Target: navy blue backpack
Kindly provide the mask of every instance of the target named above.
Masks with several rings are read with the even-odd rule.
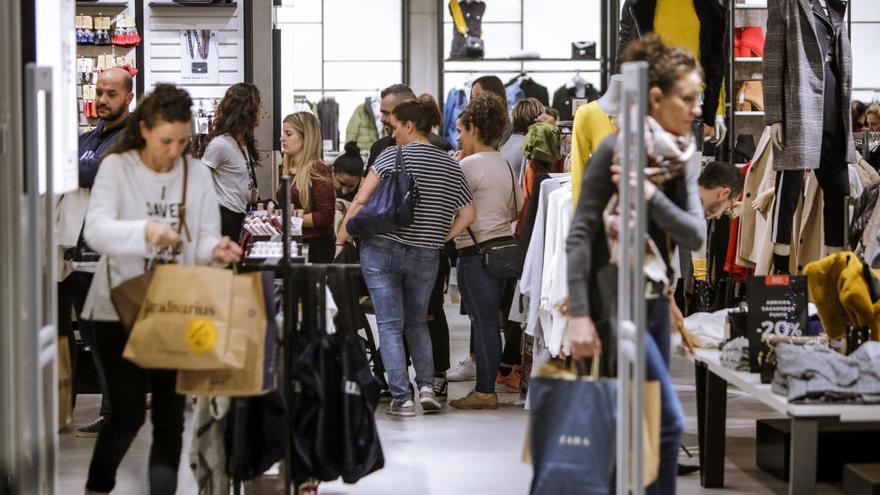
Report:
[[[366,204],[347,224],[347,230],[351,235],[365,236],[388,233],[410,225],[414,221],[415,209],[418,199],[418,193],[415,180],[407,171],[403,160],[402,147],[398,146],[394,169],[387,177],[383,179]]]

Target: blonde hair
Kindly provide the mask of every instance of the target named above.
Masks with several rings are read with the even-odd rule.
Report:
[[[877,118],[880,119],[880,103],[872,103],[865,112],[865,115],[872,115]]]
[[[301,151],[297,158],[291,153],[285,153],[282,162],[282,175],[294,175],[293,182],[299,192],[300,202],[305,211],[311,211],[311,183],[313,179],[325,180],[327,179],[318,173],[316,165],[323,160],[323,143],[320,131],[320,123],[314,115],[308,112],[296,112],[285,117],[282,123],[289,125],[300,134],[303,144]]]

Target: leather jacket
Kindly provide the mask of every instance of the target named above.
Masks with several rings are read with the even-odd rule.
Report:
[[[703,121],[710,125],[714,123],[727,63],[725,55],[728,43],[726,34],[727,18],[727,9],[723,2],[716,0],[693,0],[695,9],[701,25],[700,40],[701,64],[703,68],[706,86],[703,104]],[[620,66],[625,49],[630,42],[653,30],[654,16],[657,0],[625,0],[619,27],[616,73],[620,73]]]

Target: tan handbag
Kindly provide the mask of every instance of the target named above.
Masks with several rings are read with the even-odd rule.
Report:
[[[737,93],[736,106],[736,111],[754,111],[759,112],[764,110],[763,86],[761,81],[746,81],[741,84]]]
[[[153,270],[148,270],[143,274],[123,282],[114,288],[110,279],[110,264],[108,258],[106,268],[108,287],[110,287],[110,298],[122,325],[126,332],[130,332],[137,318],[153,276]],[[183,159],[184,173],[182,198],[179,211],[178,234],[185,230],[189,241],[190,240],[189,231],[186,221],[186,203],[188,179],[188,162],[185,155]]]

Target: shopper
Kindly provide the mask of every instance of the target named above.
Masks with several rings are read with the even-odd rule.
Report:
[[[507,110],[500,98],[491,93],[483,93],[474,98],[460,116],[457,125],[462,151],[461,168],[473,194],[477,215],[473,224],[455,239],[458,257],[457,278],[463,305],[469,315],[475,332],[474,336],[477,372],[475,389],[465,397],[450,402],[451,406],[460,409],[496,409],[499,401],[495,392],[496,375],[501,362],[500,315],[506,280],[492,275],[482,267],[479,244],[492,241],[513,240],[512,226],[523,198],[512,168],[496,147],[507,124]]]
[[[64,251],[64,262],[60,268],[61,281],[58,286],[59,318],[61,332],[72,336],[71,305],[78,316],[82,313],[87,293],[93,278],[93,273],[74,269],[75,263],[82,261],[91,250],[85,243],[82,235],[90,194],[101,160],[125,127],[129,114],[129,107],[133,98],[133,83],[131,75],[121,68],[111,68],[101,73],[96,83],[96,110],[99,118],[96,128],[79,136],[79,159],[78,163],[79,189],[63,196],[58,206],[59,212],[57,219],[58,244]],[[96,349],[94,329],[91,323],[79,317],[77,324],[81,339],[88,345],[93,360],[102,397],[98,418],[75,432],[78,438],[95,438],[111,412],[104,369]],[[71,345],[71,355],[75,354],[76,347]],[[71,364],[75,362],[72,355]]]
[[[435,284],[441,249],[446,241],[453,239],[472,223],[476,215],[472,195],[458,163],[430,143],[428,134],[441,120],[440,112],[435,101],[428,95],[406,101],[394,107],[390,120],[395,141],[401,147],[403,159],[408,172],[413,175],[418,185],[419,199],[412,224],[388,233],[362,239],[360,255],[363,275],[371,295],[378,324],[382,358],[393,398],[387,412],[391,415],[413,416],[415,412],[412,394],[410,390],[403,341],[405,335],[414,368],[422,407],[425,412],[436,412],[442,407],[433,388],[435,370],[426,318],[432,289]],[[395,168],[397,148],[389,148],[381,154],[363,183],[342,224],[337,239],[339,245],[350,238],[345,224],[367,203],[378,186]]]
[[[258,88],[250,83],[238,83],[228,88],[218,107],[213,123],[213,128],[206,138],[206,146],[201,161],[211,169],[215,188],[220,204],[222,234],[238,242],[247,209],[258,201],[258,191],[254,167],[260,162],[254,137],[254,130],[259,124],[262,112],[261,98]]]
[[[864,102],[857,100],[852,100],[851,105],[852,126],[853,132],[863,132],[866,128],[866,116],[868,107]]]
[[[128,121],[125,130],[102,163],[94,183],[85,226],[85,237],[89,245],[104,256],[86,304],[85,316],[94,320],[98,352],[105,367],[111,414],[98,435],[89,469],[86,494],[107,493],[113,490],[119,465],[145,420],[146,392],[152,391],[151,419],[153,439],[149,461],[149,485],[151,494],[175,493],[184,426],[184,397],[175,393],[176,370],[145,370],[122,357],[127,337],[109,298],[110,287],[140,275],[152,264],[174,262],[186,265],[206,264],[213,260],[226,263],[240,259],[241,249],[228,238],[220,236],[220,217],[217,200],[208,169],[195,160],[182,156],[189,144],[192,101],[186,91],[169,84],[159,84],[139,104]],[[181,198],[185,198],[185,208],[180,207]]]
[[[523,159],[522,146],[530,125],[536,122],[539,117],[545,113],[544,106],[536,99],[531,97],[516,103],[513,109],[512,116],[512,131],[508,140],[501,146],[500,151],[514,169],[518,179],[520,179],[525,169],[525,160]]]
[[[308,247],[308,260],[312,263],[330,263],[334,257],[334,240],[335,192],[331,170],[322,162],[322,141],[319,122],[315,116],[308,112],[299,112],[285,116],[280,140],[283,154],[282,173],[292,177],[290,194],[293,211],[293,215],[302,219],[302,235],[304,244]],[[279,203],[281,194],[279,190],[276,199]]]
[[[654,177],[645,182],[645,198],[649,212],[648,233],[666,266],[670,266],[670,246],[676,244],[682,249],[697,250],[705,240],[706,230],[696,176],[689,164],[697,147],[690,127],[701,112],[702,71],[692,54],[680,49],[667,48],[654,33],[630,44],[626,54],[626,61],[648,61],[649,113],[645,122],[648,161],[654,167],[646,171]],[[601,352],[601,343],[592,317],[602,315],[604,308],[596,306],[597,281],[594,276],[599,268],[609,263],[609,252],[603,227],[603,212],[616,191],[620,170],[616,157],[617,135],[606,139],[592,156],[582,181],[582,188],[567,244],[569,273],[568,277],[570,318],[568,330],[575,360],[595,356]],[[670,321],[666,287],[660,282],[649,282],[646,288],[648,325],[645,338],[646,378],[661,381],[660,467],[657,480],[648,488],[648,493],[675,494],[677,458],[683,427],[683,413],[668,373]]]
[[[439,258],[437,276],[431,294],[428,310],[428,327],[431,338],[433,359],[435,370],[435,394],[442,401],[446,401],[448,388],[447,371],[450,367],[450,345],[449,328],[444,306],[444,296],[451,271],[451,260],[452,248],[444,249]],[[383,151],[397,144],[391,132],[392,114],[397,105],[409,100],[415,100],[416,96],[408,86],[401,84],[395,84],[383,90],[380,107],[381,118],[384,125],[389,128],[388,135],[375,143],[371,148],[368,164],[368,170]],[[453,149],[448,141],[432,131],[428,135],[429,142],[443,152],[449,152]],[[389,397],[383,390],[383,399]]]
[[[338,231],[347,210],[357,193],[363,178],[364,162],[360,153],[360,148],[352,141],[345,144],[345,152],[336,159],[332,166],[332,173],[336,197],[335,206],[334,232]]]
[[[867,130],[871,132],[880,132],[880,103],[874,103],[867,109],[866,114],[866,122]]]
[[[367,166],[367,171],[371,168],[378,157],[384,150],[397,144],[391,132],[391,116],[395,107],[404,101],[416,99],[416,95],[409,86],[402,84],[395,84],[382,90],[380,94],[380,120],[386,128],[385,136],[381,138],[371,146]],[[432,131],[428,135],[429,142],[438,148],[445,152],[450,152],[453,148],[449,141]]]
[[[482,93],[487,92],[494,94],[500,98],[506,108],[508,108],[508,99],[506,89],[503,83],[499,77],[492,75],[478,77],[471,85],[470,101]],[[503,132],[500,140],[498,146],[504,145],[508,140],[513,132],[508,118],[508,123]]]

